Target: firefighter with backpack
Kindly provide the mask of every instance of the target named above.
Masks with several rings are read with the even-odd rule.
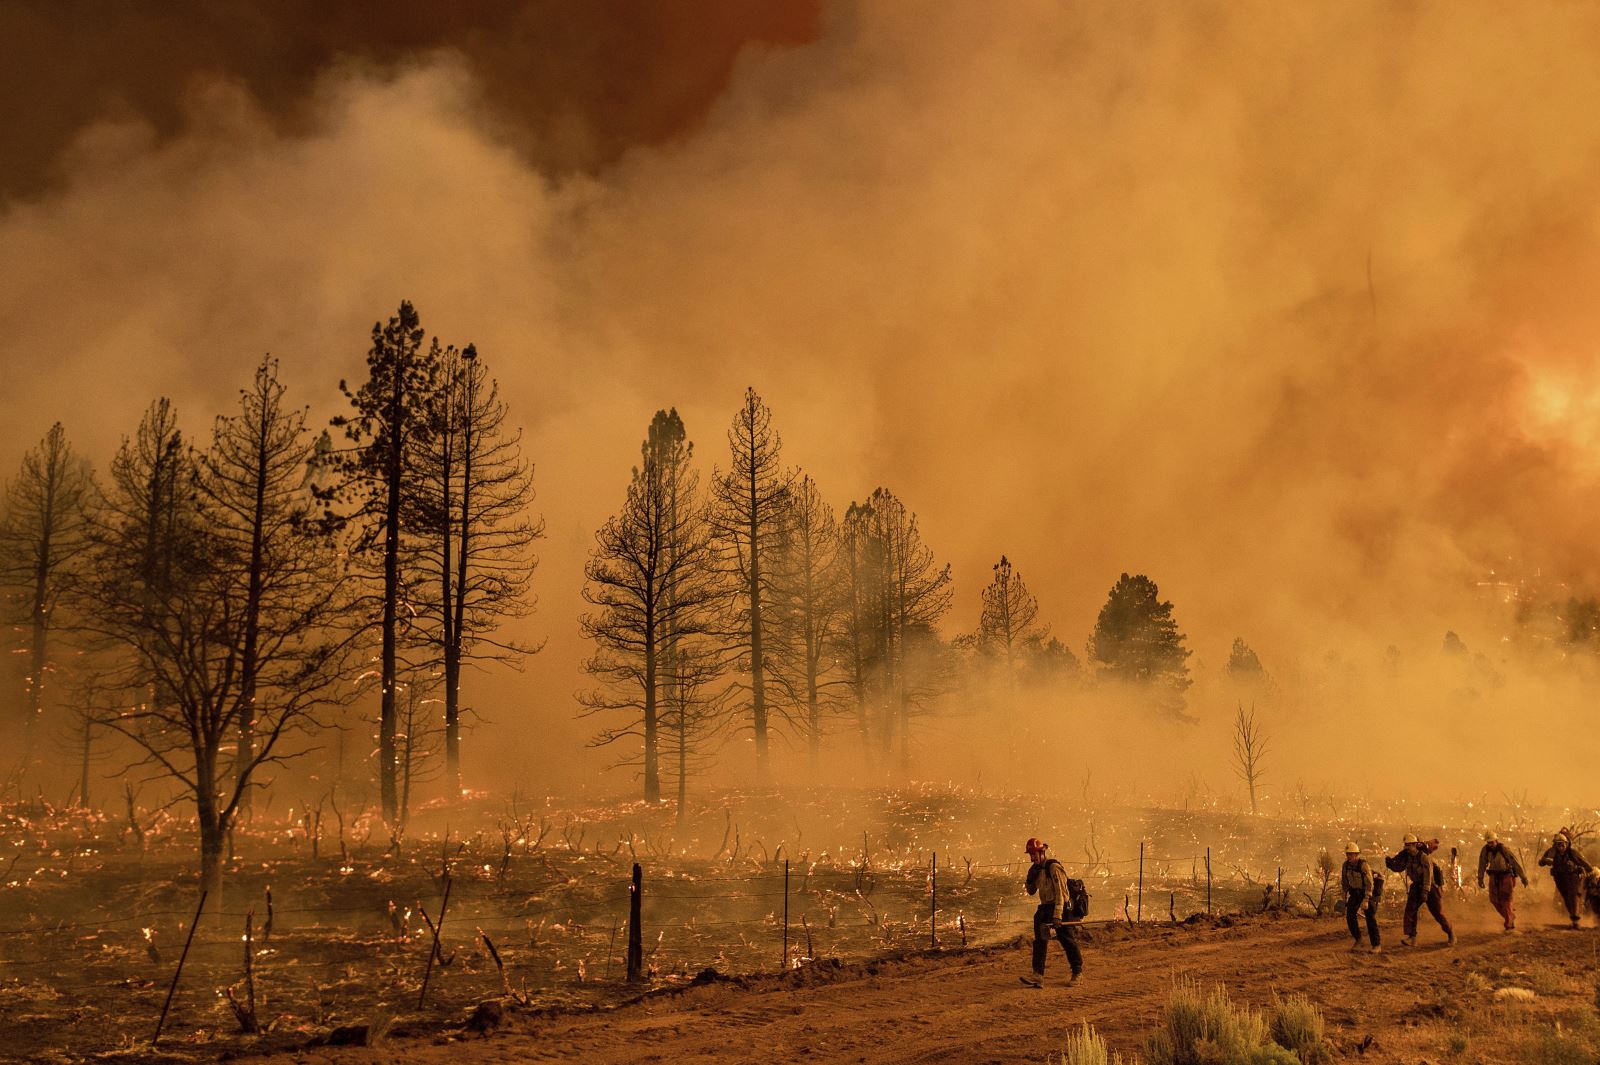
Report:
[[[1579,904],[1585,878],[1593,868],[1590,862],[1572,846],[1570,829],[1563,828],[1555,834],[1551,845],[1539,859],[1538,865],[1549,868],[1569,917],[1573,929],[1579,928]]]
[[[1484,835],[1485,843],[1480,852],[1478,864],[1477,883],[1480,888],[1484,887],[1487,874],[1490,903],[1502,918],[1504,930],[1509,933],[1515,930],[1514,890],[1518,879],[1526,889],[1530,882],[1517,856],[1492,830]]]
[[[1026,882],[1027,894],[1038,896],[1039,904],[1033,917],[1034,937],[1032,956],[1032,974],[1021,977],[1022,983],[1035,988],[1042,988],[1047,953],[1052,931],[1065,952],[1072,974],[1069,983],[1076,982],[1082,971],[1083,963],[1074,928],[1087,915],[1088,897],[1082,882],[1069,879],[1062,864],[1053,857],[1047,844],[1035,837],[1026,842],[1026,852],[1031,862]]]
[[[1402,849],[1397,855],[1384,857],[1388,870],[1406,875],[1408,890],[1403,917],[1402,946],[1415,945],[1420,910],[1425,906],[1446,934],[1448,947],[1456,945],[1453,929],[1443,910],[1443,873],[1431,856],[1431,851],[1437,847],[1438,840],[1420,841],[1415,834],[1409,833],[1404,836]]]
[[[1359,845],[1350,841],[1345,847],[1346,858],[1342,870],[1341,882],[1345,890],[1345,910],[1349,932],[1353,941],[1352,950],[1362,950],[1361,920],[1364,916],[1371,953],[1381,953],[1380,934],[1377,919],[1377,911],[1385,878],[1374,873],[1369,864],[1361,855]]]

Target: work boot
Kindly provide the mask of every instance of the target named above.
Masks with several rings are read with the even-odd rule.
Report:
[[[1381,945],[1373,945],[1370,949],[1370,953],[1374,954],[1378,954],[1382,953],[1382,949]]]
[[[1071,976],[1068,982],[1069,987],[1077,982],[1081,975],[1081,971],[1074,971]]]
[[[1447,933],[1447,947],[1453,947],[1456,943],[1456,938],[1452,930],[1451,932]]]
[[[1403,936],[1400,942],[1402,946],[1409,947],[1415,945],[1415,938],[1412,936]]]
[[[1044,984],[1042,975],[1026,974],[1019,978],[1021,983],[1027,986],[1037,989],[1042,989]]]
[[[1350,949],[1353,952],[1358,952],[1364,949],[1360,940],[1354,940]]]

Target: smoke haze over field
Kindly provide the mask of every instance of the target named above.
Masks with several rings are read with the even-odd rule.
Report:
[[[564,40],[545,5],[499,5],[495,17],[531,27],[516,46],[488,47],[495,26],[401,14],[395,39],[357,45],[366,24],[321,29],[284,74],[263,56],[302,24],[264,24],[212,55],[199,29],[182,79],[151,55],[110,92],[60,89],[71,130],[29,128],[29,155],[2,176],[12,198],[0,205],[0,456],[5,474],[56,418],[101,466],[153,396],[172,394],[190,432],[203,434],[266,350],[281,358],[292,400],[335,414],[338,379],[360,373],[371,323],[413,299],[430,334],[483,351],[526,434],[547,526],[528,637],[549,642],[521,677],[495,673],[470,700],[490,720],[468,744],[468,762],[511,751],[494,780],[583,784],[600,760],[567,757],[591,729],[574,721],[581,569],[594,530],[618,506],[651,413],[676,405],[708,470],[746,384],[773,406],[788,460],[812,473],[838,510],[885,483],[920,514],[927,542],[956,568],[957,607],[946,628],[971,630],[980,588],[1002,551],[1024,572],[1057,636],[1078,651],[1119,572],[1152,575],[1191,641],[1208,766],[1167,761],[1167,724],[1100,750],[1108,766],[1142,765],[1148,785],[1197,769],[1220,789],[1231,697],[1211,680],[1242,634],[1286,684],[1274,721],[1282,774],[1363,782],[1402,772],[1425,742],[1437,787],[1470,793],[1489,746],[1523,775],[1538,767],[1550,728],[1570,729],[1588,690],[1501,660],[1509,608],[1476,585],[1493,569],[1583,591],[1598,584],[1592,520],[1600,501],[1600,304],[1593,296],[1600,255],[1600,9],[1568,4],[1077,4],[779,5],[760,20],[731,4],[704,24],[685,7],[564,79],[539,72]],[[11,37],[22,54],[100,50],[111,32],[135,54],[164,29],[129,15],[102,26],[34,4]],[[1502,686],[1438,658],[1445,628],[1486,652]],[[1594,748],[1587,730],[1570,736],[1571,785]],[[1385,688],[1379,665],[1390,644],[1401,651],[1403,680]],[[8,115],[32,108],[30,92],[11,82],[0,101]],[[1503,741],[1490,724],[1505,705],[1525,730]],[[1322,756],[1339,741],[1362,763],[1359,774]],[[978,771],[956,754],[938,768]]]

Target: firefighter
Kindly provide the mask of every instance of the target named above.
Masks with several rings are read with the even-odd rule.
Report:
[[[1067,923],[1071,915],[1064,915],[1064,907],[1070,902],[1066,872],[1060,862],[1054,859],[1047,844],[1037,838],[1030,838],[1024,846],[1031,863],[1026,882],[1027,894],[1038,896],[1039,904],[1034,915],[1034,936],[1032,956],[1032,974],[1021,976],[1022,983],[1035,988],[1042,988],[1048,945],[1052,931],[1064,950],[1071,970],[1069,985],[1077,981],[1083,969],[1083,958],[1077,942],[1073,924]]]
[[[1402,946],[1415,945],[1420,910],[1424,905],[1447,935],[1447,946],[1454,946],[1455,940],[1452,926],[1443,911],[1442,877],[1424,844],[1411,832],[1403,838],[1403,848],[1397,855],[1385,857],[1385,864],[1392,871],[1405,874],[1408,880],[1408,892],[1403,918]]]
[[[1502,918],[1505,932],[1511,932],[1515,930],[1514,893],[1516,881],[1520,879],[1524,887],[1528,887],[1529,881],[1517,857],[1508,846],[1501,842],[1494,831],[1485,832],[1485,842],[1478,859],[1477,886],[1483,889],[1487,873],[1489,897],[1492,905]]]
[[[1549,867],[1562,901],[1568,913],[1572,928],[1579,928],[1579,900],[1585,875],[1593,869],[1591,863],[1573,847],[1569,831],[1564,828],[1556,833],[1551,845],[1540,858],[1538,864],[1543,867]]]
[[[1345,890],[1345,909],[1348,928],[1353,941],[1352,951],[1362,950],[1362,940],[1360,919],[1364,913],[1367,936],[1370,942],[1369,950],[1373,953],[1381,953],[1380,936],[1376,913],[1384,878],[1374,875],[1369,863],[1360,855],[1360,848],[1355,842],[1348,842],[1345,847],[1346,858],[1342,870],[1342,883]]]

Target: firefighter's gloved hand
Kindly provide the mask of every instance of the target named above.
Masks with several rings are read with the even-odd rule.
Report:
[[[1521,880],[1523,887],[1528,887],[1530,884],[1529,880],[1525,877]]]
[[[1480,890],[1484,888],[1484,880],[1481,876],[1477,880],[1477,886]]]

